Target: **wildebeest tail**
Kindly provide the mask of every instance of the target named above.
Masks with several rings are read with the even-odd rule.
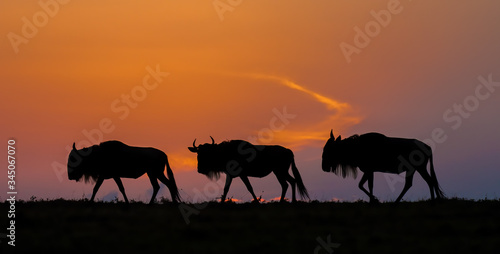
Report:
[[[308,191],[307,190],[303,182],[299,172],[296,166],[294,158],[292,156],[292,172],[294,177],[296,181],[297,187],[300,195],[303,199],[305,197],[309,199]]]
[[[432,180],[434,183],[434,189],[438,198],[444,198],[446,197],[438,182],[434,169],[432,153],[431,152],[429,161],[430,163],[430,171]]]
[[[179,193],[175,180],[172,170],[170,167],[168,160],[168,158],[166,158],[166,166],[169,183],[168,187],[172,197],[172,201],[175,202],[179,202],[181,201]]]

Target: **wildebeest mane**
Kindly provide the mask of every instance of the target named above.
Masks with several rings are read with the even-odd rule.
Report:
[[[357,168],[358,166],[356,160],[356,154],[359,143],[359,135],[356,134],[350,137],[340,141],[336,144],[338,147],[338,155],[335,155],[339,158],[336,164],[332,166],[332,172],[345,178],[349,176],[356,178],[357,176]]]
[[[247,163],[247,156],[241,153],[241,149],[248,149],[254,146],[250,143],[242,140],[227,140],[215,145],[216,153],[218,158],[214,158],[214,165],[206,174],[207,177],[212,180],[217,180],[220,178],[220,174],[225,172],[228,167],[228,162],[235,161],[239,165],[243,165]]]
[[[85,183],[93,183],[97,181],[102,170],[103,166],[107,166],[102,164],[105,159],[101,156],[108,156],[128,147],[129,146],[119,141],[107,141],[101,143],[98,145],[94,145],[88,148],[84,148],[78,152],[82,152],[86,154],[85,158],[82,163],[83,173],[82,177]]]

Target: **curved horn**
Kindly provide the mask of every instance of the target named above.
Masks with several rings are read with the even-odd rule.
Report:
[[[199,148],[195,145],[196,140],[195,138],[193,142],[193,147],[195,148]]]
[[[211,135],[210,137],[212,141],[212,145],[216,143],[215,142],[213,138],[212,137]]]
[[[75,141],[72,146],[72,148],[73,150],[71,151],[75,153],[80,156],[83,154],[79,153],[82,151],[78,151],[76,148],[75,143]]]
[[[333,132],[333,128],[330,133],[330,138],[334,138]]]

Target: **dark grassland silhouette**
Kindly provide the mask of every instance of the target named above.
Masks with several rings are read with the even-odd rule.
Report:
[[[225,201],[228,192],[233,178],[240,177],[246,187],[253,197],[255,202],[259,201],[255,194],[249,181],[248,177],[256,177],[261,178],[266,176],[273,172],[277,178],[282,188],[282,192],[280,200],[283,203],[288,186],[287,181],[292,186],[292,201],[296,203],[296,197],[295,188],[297,185],[300,196],[309,198],[308,193],[304,185],[294,160],[294,155],[291,150],[281,146],[273,145],[266,146],[262,145],[254,145],[246,141],[238,140],[225,141],[217,145],[211,136],[212,144],[208,143],[196,146],[196,138],[193,143],[193,146],[188,148],[192,153],[197,153],[198,167],[198,172],[205,175],[211,179],[218,179],[221,173],[226,173],[226,181],[223,194],[221,198],[221,202]],[[292,169],[293,177],[288,173],[290,165]]]
[[[399,202],[407,191],[412,186],[413,176],[416,171],[421,175],[428,185],[431,193],[431,200],[435,199],[434,192],[438,199],[446,197],[445,196],[438,183],[433,164],[432,150],[429,146],[418,140],[414,139],[395,138],[389,137],[379,133],[369,133],[361,135],[354,135],[346,139],[342,140],[340,134],[336,139],[331,130],[329,139],[324,147],[322,158],[322,169],[326,172],[332,172],[345,178],[350,175],[355,178],[357,174],[357,168],[364,173],[359,183],[359,188],[370,197],[370,202],[378,202],[377,198],[373,195],[373,186],[374,172],[379,172],[397,174],[406,172],[405,186],[395,202]],[[369,192],[364,187],[365,181],[368,181]],[[427,171],[427,164],[430,163],[430,176]]]
[[[108,141],[86,148],[77,150],[74,143],[68,159],[68,179],[79,181],[83,178],[87,182],[96,181],[91,200],[93,201],[98,190],[102,183],[106,179],[114,179],[124,197],[126,203],[129,203],[122,183],[120,178],[132,178],[136,179],[146,173],[148,176],[153,187],[153,193],[149,204],[153,203],[160,188],[157,179],[167,186],[170,191],[173,202],[179,202],[180,198],[172,170],[169,165],[167,155],[163,152],[154,148],[135,147],[127,145],[119,141]],[[168,179],[164,174],[165,166],[167,171]]]
[[[7,239],[0,237],[0,253],[76,253],[106,253],[112,249],[112,253],[215,253],[219,254],[234,253],[242,254],[250,253],[345,253],[498,253],[500,222],[500,200],[476,200],[450,199],[444,200],[437,206],[425,201],[402,202],[396,207],[386,203],[374,206],[362,201],[354,202],[299,202],[294,204],[277,202],[259,204],[247,203],[200,203],[195,205],[205,206],[187,225],[176,204],[170,202],[148,205],[133,201],[125,208],[112,203],[98,202],[89,207],[85,200],[60,200],[16,202],[16,210],[19,214],[16,221],[16,247],[7,245]],[[9,204],[0,202],[0,211],[7,213]],[[341,244],[335,248],[331,248],[334,243]]]

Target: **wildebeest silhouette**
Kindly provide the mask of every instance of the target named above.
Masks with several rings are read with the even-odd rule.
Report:
[[[223,194],[221,198],[221,202],[225,201],[232,179],[239,176],[254,199],[254,202],[259,202],[247,177],[257,177],[261,178],[266,176],[273,172],[276,176],[282,188],[282,192],[280,200],[283,203],[288,186],[287,181],[289,182],[292,188],[292,202],[296,201],[295,185],[297,185],[300,196],[308,198],[308,194],[294,161],[294,155],[291,150],[281,146],[273,145],[254,145],[246,141],[240,140],[231,140],[216,144],[211,136],[212,142],[196,146],[196,138],[193,143],[193,146],[188,148],[192,153],[197,153],[198,167],[198,172],[205,175],[211,179],[218,179],[221,173],[226,173],[226,181]],[[292,168],[293,177],[288,173],[290,165]]]
[[[414,139],[409,139],[388,137],[379,133],[369,133],[361,135],[354,135],[346,139],[342,140],[340,134],[336,139],[331,130],[329,139],[324,147],[322,158],[322,169],[326,172],[332,172],[345,178],[346,176],[351,175],[356,178],[357,172],[357,168],[364,173],[359,183],[359,188],[370,197],[370,202],[376,202],[378,201],[373,194],[373,186],[374,172],[378,172],[398,174],[406,171],[405,184],[403,189],[395,202],[399,202],[412,185],[413,177],[415,171],[419,172],[428,185],[430,190],[432,200],[434,200],[434,192],[438,198],[443,198],[444,194],[438,183],[434,169],[432,151],[430,147],[421,141]],[[364,187],[365,181],[368,181],[369,193]],[[427,164],[430,163],[430,176],[427,171]]]
[[[153,203],[160,188],[157,179],[166,185],[170,191],[173,203],[180,201],[180,196],[175,181],[173,173],[169,165],[167,155],[163,152],[157,149],[148,147],[137,147],[129,146],[119,141],[108,141],[86,148],[77,150],[74,143],[68,159],[68,179],[78,181],[83,178],[85,182],[96,181],[91,199],[93,201],[98,190],[104,180],[112,178],[116,183],[126,202],[128,202],[123,185],[120,178],[137,178],[146,173],[148,176],[153,187],[153,193],[149,204]],[[165,166],[167,171],[168,179],[164,174]]]

